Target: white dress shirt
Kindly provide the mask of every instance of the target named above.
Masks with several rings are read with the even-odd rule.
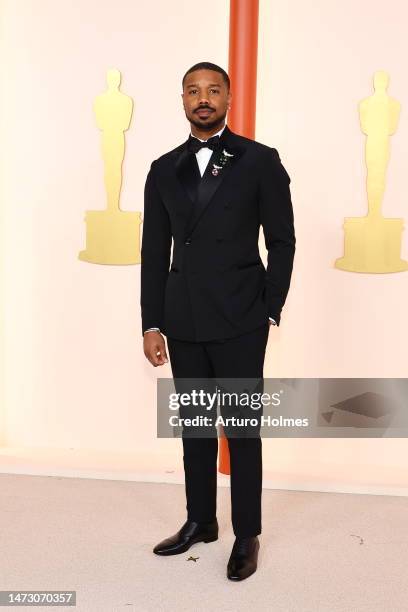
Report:
[[[202,177],[205,171],[209,161],[212,155],[213,151],[211,148],[206,147],[202,147],[197,153],[195,153],[201,177]],[[154,327],[147,329],[144,333],[150,331],[160,331],[159,328]],[[221,135],[225,128],[224,124],[223,128],[216,133],[211,136]],[[276,321],[270,317],[269,318],[273,325],[276,325]],[[206,141],[198,138],[198,139],[202,142]],[[192,134],[191,132],[191,136],[197,138]]]

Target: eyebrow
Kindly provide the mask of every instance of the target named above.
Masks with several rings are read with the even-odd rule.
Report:
[[[211,87],[215,86],[220,87],[221,85],[217,83],[216,83],[209,84],[209,87]],[[199,85],[195,83],[192,84],[188,85],[187,84],[187,88],[194,86],[196,87]]]

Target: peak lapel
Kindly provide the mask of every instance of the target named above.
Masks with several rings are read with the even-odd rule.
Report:
[[[196,197],[197,188],[200,181],[201,177],[197,161],[194,154],[190,154],[187,148],[187,142],[182,146],[184,147],[181,152],[177,157],[175,161],[175,172],[189,199],[192,207]]]

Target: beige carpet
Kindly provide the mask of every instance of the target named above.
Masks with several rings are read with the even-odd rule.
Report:
[[[209,544],[199,543],[184,554],[172,557],[158,557],[151,552],[154,544],[176,531],[186,519],[184,489],[181,485],[0,474],[0,590],[77,590],[77,607],[58,607],[58,609],[85,612],[177,612],[243,611],[304,612],[401,612],[408,610],[408,502],[408,498],[346,494],[263,490],[263,526],[258,571],[244,582],[233,583],[226,578],[226,565],[234,539],[230,522],[229,488],[218,488],[220,540]],[[199,558],[196,562],[187,560],[190,555]],[[22,606],[6,609],[27,610]],[[35,610],[56,609],[42,606]]]

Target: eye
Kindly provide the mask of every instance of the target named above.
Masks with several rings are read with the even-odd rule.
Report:
[[[210,90],[216,93],[219,93],[219,90],[217,89],[212,89]]]
[[[195,92],[198,90],[195,89],[193,89],[189,91],[190,94]]]

